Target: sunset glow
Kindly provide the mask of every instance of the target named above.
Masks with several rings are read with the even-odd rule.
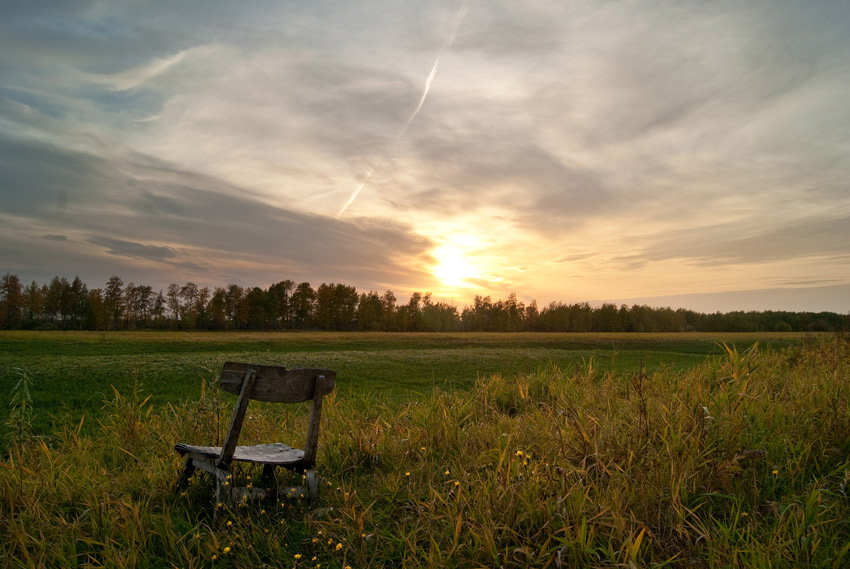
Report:
[[[709,3],[489,1],[221,3],[193,11],[151,10],[147,3],[79,3],[51,1],[0,6],[0,269],[28,283],[78,275],[91,286],[101,286],[113,275],[160,289],[188,281],[214,288],[232,283],[263,287],[282,280],[347,283],[362,291],[391,289],[400,299],[425,291],[464,307],[477,295],[539,301],[643,303],[709,310],[779,309],[850,311],[850,87],[850,3],[843,0]]]
[[[478,276],[476,271],[470,263],[465,257],[461,248],[455,245],[447,245],[441,247],[434,251],[433,255],[437,259],[437,263],[432,269],[433,274],[446,286],[455,288],[468,285],[467,279],[474,278]]]

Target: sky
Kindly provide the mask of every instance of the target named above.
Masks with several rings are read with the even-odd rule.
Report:
[[[522,302],[631,302],[705,310],[850,310],[850,3],[845,0],[597,0],[309,1],[227,1],[11,0],[0,4],[0,273],[15,273],[25,283],[79,275],[90,288],[102,287],[111,275],[157,289],[190,281],[203,286],[266,286],[282,280],[345,283],[363,292],[393,290],[400,299],[418,290],[463,308],[477,295],[505,298],[513,291]]]

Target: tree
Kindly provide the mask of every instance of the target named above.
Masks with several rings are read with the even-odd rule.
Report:
[[[244,329],[248,323],[248,309],[243,288],[235,284],[229,284],[226,289],[225,298],[225,311],[228,319],[232,327],[239,329]]]
[[[123,294],[125,327],[129,329],[135,329],[140,311],[138,295],[138,288],[130,281],[125,288]]]
[[[525,312],[523,317],[524,321],[524,330],[537,330],[539,314],[539,312],[536,300],[532,300],[525,308]]]
[[[392,331],[397,329],[396,316],[396,298],[394,294],[391,290],[386,290],[382,296],[381,300],[383,307],[383,318],[384,322],[383,326],[383,330],[388,331]]]
[[[0,280],[0,326],[7,329],[18,328],[23,318],[24,308],[24,300],[23,289],[18,276],[7,273]]]
[[[221,330],[225,329],[227,321],[226,306],[226,293],[225,289],[221,287],[217,287],[212,293],[212,297],[209,303],[209,315],[212,329]]]
[[[192,282],[187,282],[180,290],[179,294],[180,300],[181,322],[181,328],[194,329],[196,326],[199,310],[198,304],[199,290],[197,285]]]
[[[153,305],[151,312],[151,317],[154,324],[158,329],[165,329],[168,325],[168,321],[166,317],[166,311],[167,301],[165,296],[161,290],[160,290],[154,298]]]
[[[141,326],[146,328],[150,325],[151,314],[154,304],[155,297],[151,286],[147,285],[140,285],[136,287],[136,293],[138,305],[138,318]]]
[[[423,330],[422,307],[423,302],[430,302],[430,292],[425,295],[420,292],[413,292],[406,306],[400,306],[397,310],[397,320],[399,328],[404,331],[419,331]]]
[[[264,329],[269,327],[270,321],[270,315],[268,310],[266,301],[267,297],[266,293],[260,287],[254,287],[249,290],[245,296],[245,301],[247,308],[247,326],[251,329]]]
[[[355,318],[358,296],[355,288],[347,285],[331,283],[327,284],[323,283],[316,291],[315,318],[319,328],[326,330],[351,330],[355,324]]]
[[[75,329],[82,329],[84,320],[86,319],[88,311],[88,291],[87,287],[82,281],[79,276],[75,276],[75,278],[71,284],[68,291],[69,297],[68,301],[70,313],[70,324]]]
[[[57,277],[52,279],[46,290],[44,307],[45,315],[51,324],[55,327],[63,318],[63,297],[65,290],[69,285],[67,279]]]
[[[25,298],[24,320],[27,325],[34,325],[36,321],[41,318],[44,310],[44,296],[41,288],[34,280],[26,288],[24,292]]]
[[[110,322],[109,312],[107,309],[102,289],[93,289],[88,292],[87,297],[89,326],[93,329],[98,330],[108,329]]]
[[[360,295],[356,313],[357,326],[359,330],[372,331],[378,331],[383,329],[384,323],[383,313],[384,311],[384,306],[378,293],[374,291],[369,291]]]
[[[123,281],[117,276],[113,275],[107,282],[103,295],[104,306],[108,320],[108,329],[115,329],[120,321],[123,311]]]
[[[443,302],[432,303],[428,294],[424,303],[422,310],[422,321],[423,329],[428,331],[439,332],[455,331],[459,329],[460,321],[456,307]]]
[[[199,328],[208,329],[211,324],[211,319],[209,313],[209,304],[211,297],[211,290],[206,286],[199,289],[194,308],[197,315],[196,326]]]
[[[337,321],[337,330],[353,330],[356,326],[356,310],[359,297],[355,287],[339,283],[334,287],[334,298],[336,307]]]
[[[316,293],[308,282],[303,282],[298,284],[291,297],[294,327],[298,329],[304,329],[309,327],[313,316],[313,308],[316,298]]]
[[[472,307],[466,307],[463,312],[462,317],[465,330],[481,331],[490,330],[490,322],[493,305],[490,296],[483,297],[477,294],[474,298]]]
[[[593,330],[601,332],[610,332],[619,331],[621,328],[618,308],[615,304],[609,303],[604,303],[601,307],[595,310],[593,317]]]
[[[278,323],[278,327],[287,329],[292,327],[292,306],[291,299],[294,282],[290,280],[285,280],[278,283],[271,285],[269,289],[269,295],[275,299],[276,303],[276,310]]]
[[[166,296],[167,307],[171,314],[173,326],[179,326],[181,314],[181,307],[180,286],[175,283],[170,283],[167,289]]]

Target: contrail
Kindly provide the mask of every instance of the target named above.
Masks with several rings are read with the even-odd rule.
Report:
[[[336,217],[340,218],[345,211],[355,200],[363,188],[369,181],[374,172],[383,162],[386,158],[388,150],[403,136],[422,108],[427,98],[430,91],[431,85],[437,72],[440,60],[445,50],[451,46],[455,38],[461,23],[468,9],[469,0],[465,0],[455,19],[452,29],[440,49],[425,82],[423,93],[418,104],[398,133],[379,159],[370,169],[364,179],[351,195],[342,207]]]

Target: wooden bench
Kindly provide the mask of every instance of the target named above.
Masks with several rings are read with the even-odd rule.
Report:
[[[314,470],[317,448],[323,396],[331,392],[335,385],[336,372],[328,369],[287,369],[283,367],[227,362],[223,367],[220,385],[223,390],[239,396],[223,446],[216,447],[176,444],[175,451],[187,458],[177,487],[183,489],[196,469],[200,469],[212,475],[216,483],[216,500],[220,503],[237,498],[264,498],[266,493],[262,488],[245,487],[234,488],[230,466],[233,461],[263,464],[263,480],[268,481],[273,478],[275,468],[280,466],[303,474],[306,487],[288,488],[286,494],[297,496],[308,494],[312,497],[318,496],[318,481]],[[306,441],[303,451],[281,443],[241,446],[237,444],[248,404],[250,400],[286,403],[300,403],[312,400],[312,405]]]

